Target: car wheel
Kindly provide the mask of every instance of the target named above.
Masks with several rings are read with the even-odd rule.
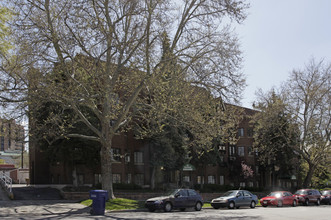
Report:
[[[304,203],[305,206],[308,206],[309,204],[309,199],[306,199]]]
[[[202,205],[201,202],[197,202],[195,206],[195,210],[198,211],[200,211],[202,209]]]
[[[230,209],[234,209],[235,205],[235,203],[233,201],[229,203],[228,208]]]
[[[293,202],[292,206],[295,207],[297,206],[297,201],[295,200],[293,200]]]
[[[320,199],[317,199],[316,205],[319,206],[320,204]]]
[[[164,207],[164,211],[166,212],[170,212],[172,210],[172,206],[170,202],[167,202]]]
[[[255,208],[256,204],[255,201],[251,201],[250,208]]]
[[[278,200],[277,205],[277,207],[282,207],[283,205],[283,204],[282,200]]]

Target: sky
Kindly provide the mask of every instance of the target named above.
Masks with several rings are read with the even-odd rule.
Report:
[[[242,70],[246,77],[247,88],[244,92],[242,103],[244,107],[252,108],[252,103],[256,98],[255,93],[258,89],[262,89],[265,93],[274,87],[279,87],[281,83],[288,79],[290,72],[294,69],[303,69],[306,63],[312,58],[319,60],[323,59],[327,62],[331,62],[331,0],[249,0],[251,7],[247,10],[248,14],[247,19],[240,25],[235,25],[235,31],[238,35],[243,53],[244,61]]]

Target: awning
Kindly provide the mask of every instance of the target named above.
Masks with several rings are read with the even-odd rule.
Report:
[[[186,164],[184,165],[182,170],[185,171],[195,171],[195,167],[191,164]]]

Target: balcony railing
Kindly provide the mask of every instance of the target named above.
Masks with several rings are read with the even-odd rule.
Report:
[[[8,191],[11,193],[12,191],[12,180],[6,173],[2,172],[0,172],[0,179],[1,183],[7,190]]]

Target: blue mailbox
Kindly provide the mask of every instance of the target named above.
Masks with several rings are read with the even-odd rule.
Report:
[[[105,204],[108,199],[108,191],[104,190],[91,190],[90,193],[90,199],[94,200],[93,201],[92,203],[92,207],[91,214],[94,215],[104,215],[105,211]]]

